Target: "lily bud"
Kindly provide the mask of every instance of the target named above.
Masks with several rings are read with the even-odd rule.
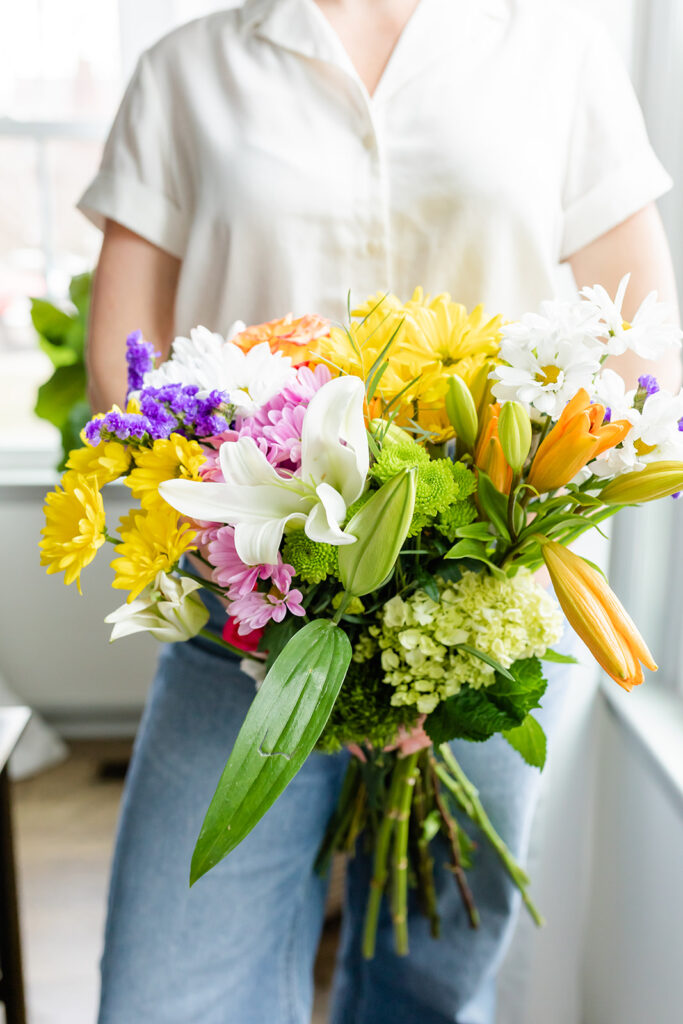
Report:
[[[579,556],[556,542],[543,539],[541,543],[543,556],[558,600],[571,626],[586,645],[606,673],[625,689],[630,690],[644,681],[641,662],[652,671],[658,668],[636,627],[602,575]]]
[[[487,473],[497,490],[505,494],[509,493],[513,478],[513,472],[505,457],[501,443],[498,429],[501,407],[499,403],[493,403],[487,407],[483,425],[474,454],[474,462],[477,467]]]
[[[416,470],[411,467],[386,482],[362,507],[352,518],[345,528],[346,533],[356,537],[356,542],[339,548],[339,577],[346,593],[354,597],[362,597],[375,591],[391,573],[412,522],[416,489]]]
[[[380,418],[375,418],[370,421],[369,428],[373,435],[379,434],[379,439],[383,445],[385,444],[414,443],[414,440],[408,432],[399,427],[394,423],[389,423],[385,420]]]
[[[515,474],[520,473],[530,450],[532,438],[532,430],[529,414],[521,403],[514,401],[504,403],[498,419],[498,433],[505,458]]]
[[[478,430],[478,418],[475,403],[469,388],[462,378],[457,375],[450,375],[448,382],[448,389],[445,400],[446,412],[457,436],[468,449],[472,449],[476,441]]]
[[[200,589],[200,584],[185,577],[178,578],[159,571],[153,584],[149,585],[134,601],[126,603],[107,616],[104,621],[113,626],[110,641],[135,633],[147,631],[160,641],[169,643],[186,641],[198,634],[208,621],[209,612],[196,591]]]
[[[600,500],[609,505],[616,505],[642,503],[670,496],[683,490],[683,462],[671,461],[662,461],[648,464],[641,470],[628,473],[614,479],[605,486],[600,494]]]

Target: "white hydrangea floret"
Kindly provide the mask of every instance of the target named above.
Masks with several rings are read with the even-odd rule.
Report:
[[[355,660],[367,660],[379,648],[385,682],[394,688],[391,704],[416,706],[420,713],[428,714],[441,702],[457,693],[466,685],[476,688],[491,685],[495,679],[495,671],[479,658],[458,650],[458,645],[467,644],[488,655],[507,668],[515,661],[542,654],[562,636],[563,617],[555,600],[536,582],[530,570],[522,569],[512,578],[499,579],[484,573],[467,572],[455,583],[438,578],[439,600],[435,601],[420,589],[407,598],[394,597],[383,607],[379,625],[370,627],[368,636],[362,637],[356,649]]]

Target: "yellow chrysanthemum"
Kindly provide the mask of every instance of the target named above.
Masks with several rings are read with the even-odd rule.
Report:
[[[158,485],[167,479],[180,478],[195,480],[201,479],[199,470],[205,460],[205,456],[199,443],[188,439],[177,433],[172,433],[170,438],[156,440],[151,449],[141,449],[135,452],[134,459],[135,466],[125,481],[130,488],[134,497],[139,499],[143,508],[168,507],[158,493]]]
[[[132,459],[130,452],[127,446],[115,441],[107,441],[94,446],[87,445],[82,448],[72,450],[66,463],[67,469],[73,470],[92,480],[100,487],[118,478],[128,472]]]
[[[41,564],[47,567],[48,574],[64,571],[64,584],[70,584],[75,580],[81,593],[80,571],[93,560],[99,548],[104,542],[105,516],[103,502],[95,481],[74,471],[68,471],[62,479],[61,485],[47,495],[44,509],[46,524],[42,531],[41,552]]]
[[[371,296],[364,305],[353,311],[354,320],[348,331],[333,327],[329,336],[318,340],[318,352],[321,360],[345,372],[366,378],[392,336],[393,340],[385,356],[388,364],[376,388],[376,396],[386,404],[401,394],[399,423],[413,419],[443,440],[453,433],[443,406],[450,373],[457,373],[469,383],[486,367],[493,364],[499,349],[501,317],[486,320],[481,305],[469,313],[464,306],[454,302],[446,292],[431,299],[419,287],[405,305],[393,294]]]
[[[169,572],[176,564],[184,553],[195,548],[194,540],[196,533],[171,507],[164,503],[143,511],[132,511],[121,519],[120,528],[121,543],[114,548],[119,556],[110,563],[116,574],[111,587],[129,591],[128,602],[134,600],[148,584],[152,583],[159,571]]]

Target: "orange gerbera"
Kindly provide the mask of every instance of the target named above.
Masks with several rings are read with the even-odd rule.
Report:
[[[273,352],[279,352],[291,359],[293,367],[310,361],[309,345],[316,340],[329,334],[329,320],[312,313],[295,319],[291,313],[283,318],[248,327],[233,338],[232,342],[246,352],[258,344],[267,342]]]

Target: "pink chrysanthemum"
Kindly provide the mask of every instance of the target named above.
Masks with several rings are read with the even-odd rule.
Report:
[[[302,605],[302,593],[297,589],[291,590],[287,593],[282,593],[274,588],[267,593],[255,591],[245,595],[232,602],[229,610],[230,614],[238,624],[238,634],[243,635],[264,628],[270,621],[281,622],[284,618],[288,611],[296,616],[305,616],[305,610]]]
[[[230,526],[221,526],[208,546],[208,559],[214,568],[212,573],[214,581],[226,590],[228,598],[234,601],[251,593],[255,588],[259,580],[270,580],[281,593],[288,593],[294,574],[294,568],[284,563],[278,554],[278,564],[270,565],[266,564],[251,566],[244,563],[238,556],[234,541],[234,528]]]
[[[314,371],[306,367],[300,367],[297,372],[297,381],[291,386],[286,388],[252,416],[239,419],[236,426],[240,436],[249,436],[257,443],[272,465],[293,471],[299,468],[301,457],[301,436],[305,411],[312,397],[332,376],[325,366],[319,366]]]
[[[192,527],[196,534],[195,541],[200,548],[205,548],[215,539],[219,531],[223,528],[223,524],[213,522],[196,520],[192,522]]]

